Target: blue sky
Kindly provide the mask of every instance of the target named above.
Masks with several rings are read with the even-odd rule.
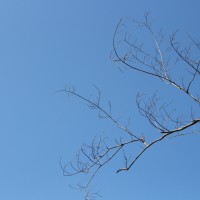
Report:
[[[56,90],[63,89],[66,84],[75,87],[82,95],[95,97],[94,83],[102,90],[102,101],[106,104],[107,100],[111,100],[114,114],[120,117],[122,122],[126,122],[130,116],[133,122],[132,127],[138,130],[142,127],[143,132],[152,130],[147,121],[138,114],[135,103],[135,97],[138,91],[142,91],[150,95],[158,89],[168,101],[168,97],[163,90],[167,87],[149,77],[126,69],[122,74],[109,57],[112,50],[112,38],[116,25],[121,17],[127,16],[141,19],[145,11],[150,11],[155,27],[163,27],[164,32],[168,34],[178,28],[181,33],[189,33],[195,38],[199,38],[199,10],[200,4],[198,0],[188,1],[170,0],[166,1],[150,0],[111,0],[107,1],[91,0],[47,0],[0,0],[0,7],[0,106],[1,110],[0,117],[0,156],[1,160],[0,169],[0,199],[9,200],[26,200],[83,199],[82,194],[69,188],[68,185],[83,181],[86,177],[63,177],[59,162],[61,155],[66,162],[71,159],[82,144],[91,141],[94,136],[101,134],[111,139],[122,134],[108,120],[99,120],[97,113],[93,112],[82,102],[74,98],[69,98],[63,94],[54,94]],[[200,193],[199,187],[200,183],[199,136],[191,136],[167,141],[159,144],[146,153],[128,173],[114,174],[118,166],[109,165],[98,174],[91,188],[100,192],[105,200],[110,199],[135,199],[140,200],[151,199],[155,200],[182,199],[199,199]],[[174,97],[181,109],[185,108],[188,101],[180,98],[177,94],[175,89],[170,89],[170,97]],[[181,42],[185,40],[180,36]]]

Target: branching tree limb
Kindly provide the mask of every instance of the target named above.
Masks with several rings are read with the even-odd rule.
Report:
[[[86,103],[90,109],[94,109],[98,112],[99,118],[105,118],[111,121],[114,125],[125,133],[125,138],[115,139],[115,144],[108,145],[104,139],[100,138],[94,138],[91,144],[82,146],[75,159],[64,165],[60,163],[64,176],[73,176],[79,174],[84,174],[88,175],[88,182],[83,186],[78,185],[78,188],[85,191],[86,197],[85,199],[89,199],[87,189],[97,173],[107,164],[109,163],[122,152],[122,156],[124,161],[124,166],[116,170],[116,173],[129,170],[141,156],[155,144],[162,141],[167,138],[181,136],[193,133],[200,133],[200,130],[192,131],[191,128],[200,123],[200,113],[198,109],[196,115],[191,113],[183,119],[173,114],[168,108],[168,102],[164,104],[160,105],[158,95],[154,94],[151,98],[145,101],[144,97],[138,93],[136,99],[136,103],[140,114],[145,117],[154,129],[155,137],[147,140],[149,133],[144,134],[132,131],[126,126],[120,123],[113,115],[111,111],[111,105],[109,102],[109,109],[105,109],[101,104],[101,94],[100,89],[96,88],[98,92],[97,99],[93,100],[87,98],[77,92],[74,88],[67,87],[59,91],[78,98]],[[176,88],[178,92],[182,93],[191,100],[190,106],[194,104],[200,105],[199,91],[195,91],[194,83],[200,79],[200,59],[197,55],[192,55],[192,48],[200,49],[200,42],[188,36],[191,42],[191,46],[182,48],[180,44],[176,39],[177,32],[170,35],[168,42],[168,46],[163,50],[162,45],[165,38],[160,31],[157,35],[153,29],[152,25],[149,20],[149,15],[146,13],[143,21],[131,20],[131,22],[137,29],[141,29],[149,34],[154,45],[151,50],[147,50],[144,43],[137,40],[137,38],[132,39],[126,31],[122,37],[121,30],[125,27],[127,19],[121,19],[116,27],[113,37],[113,50],[112,59],[119,64],[132,70],[143,73],[159,80],[168,85]],[[172,68],[177,65],[184,66],[178,69],[180,73],[184,67],[187,73],[187,79],[180,79],[175,75],[175,79]],[[143,147],[139,152],[132,152],[132,158],[126,156],[126,147],[129,145]],[[123,48],[119,44],[123,44]]]

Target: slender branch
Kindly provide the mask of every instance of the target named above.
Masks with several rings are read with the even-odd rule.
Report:
[[[116,173],[118,173],[122,171],[128,171],[134,164],[142,155],[142,154],[152,146],[157,143],[161,141],[168,136],[176,132],[179,132],[184,130],[194,125],[195,124],[200,122],[200,119],[195,119],[197,120],[194,120],[190,123],[186,125],[173,130],[167,132],[163,132],[164,134],[163,136],[157,139],[152,142],[141,151],[135,158],[127,168],[122,168],[117,170]]]

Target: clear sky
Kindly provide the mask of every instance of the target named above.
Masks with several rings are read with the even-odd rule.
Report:
[[[46,200],[83,199],[82,194],[68,187],[86,178],[82,177],[67,178],[62,176],[62,172],[59,166],[59,160],[62,155],[65,162],[71,159],[83,143],[90,142],[94,136],[102,134],[110,139],[120,135],[120,131],[115,128],[109,121],[99,120],[97,114],[75,98],[69,98],[62,94],[54,94],[56,90],[63,89],[66,84],[74,87],[83,95],[95,97],[94,83],[102,90],[102,102],[112,101],[114,115],[121,117],[123,123],[131,116],[133,123],[132,127],[143,132],[150,130],[147,121],[138,115],[135,103],[135,96],[139,90],[149,94],[162,89],[161,84],[148,77],[129,70],[121,73],[109,57],[112,50],[112,38],[115,27],[121,17],[126,16],[141,19],[145,11],[150,11],[155,27],[163,27],[163,30],[169,33],[177,29],[181,32],[188,33],[199,39],[200,2],[196,0],[170,0],[166,1],[154,0],[54,0],[0,0],[0,7],[0,144],[0,200]],[[102,195],[104,200],[112,199],[159,200],[177,199],[186,200],[199,200],[200,194],[200,160],[199,156],[200,148],[200,136],[191,136],[167,141],[154,147],[144,155],[128,173],[114,174],[118,166],[109,165],[99,173],[92,186],[95,191],[99,191]],[[180,103],[185,109],[187,100],[182,99]],[[176,96],[176,90],[171,89],[170,97]]]

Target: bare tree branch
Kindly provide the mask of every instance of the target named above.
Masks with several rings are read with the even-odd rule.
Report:
[[[67,87],[56,92],[63,92],[71,96],[75,96],[87,104],[89,108],[97,111],[98,117],[110,120],[114,125],[125,133],[123,139],[115,139],[113,144],[107,145],[104,139],[100,138],[94,138],[90,144],[83,145],[73,160],[68,163],[63,165],[60,159],[60,165],[64,176],[72,176],[80,174],[84,174],[88,176],[88,182],[83,186],[78,184],[78,189],[85,192],[85,199],[88,200],[94,198],[89,196],[88,188],[96,175],[106,164],[111,163],[113,159],[121,155],[124,165],[116,170],[116,173],[130,170],[131,168],[142,155],[154,145],[162,141],[167,138],[172,138],[192,134],[199,134],[200,132],[198,124],[200,124],[199,109],[196,116],[193,111],[185,117],[181,115],[177,116],[169,109],[167,102],[161,104],[157,94],[155,94],[146,101],[142,95],[138,94],[136,98],[136,102],[139,113],[147,119],[153,129],[152,134],[148,133],[143,134],[134,132],[127,127],[121,124],[112,114],[113,111],[111,102],[108,102],[108,110],[102,106],[101,93],[98,87],[94,86],[98,92],[97,97],[94,101],[76,92],[75,88]],[[135,38],[132,40],[127,30],[123,36],[121,30],[126,28],[125,18],[120,20],[115,29],[112,42],[114,55],[112,57],[115,62],[133,70],[145,74],[162,81],[162,83],[175,87],[178,92],[182,93],[191,100],[191,104],[185,106],[189,107],[192,105],[200,105],[199,90],[193,95],[194,86],[200,75],[200,57],[192,58],[192,54],[191,45],[182,49],[180,45],[176,40],[176,32],[171,35],[168,42],[169,44],[165,51],[161,46],[165,38],[160,30],[157,35],[153,29],[152,23],[149,20],[149,14],[146,13],[143,21],[130,20],[137,29],[143,28],[150,37],[154,45],[151,50],[146,50],[144,43]],[[179,62],[183,63],[188,76],[187,81],[183,78],[179,79],[178,77],[172,78],[173,72],[171,69]],[[139,147],[140,151],[132,151],[128,157],[125,148],[129,146]],[[193,39],[189,34],[189,38],[193,46],[199,50],[200,48],[200,42]],[[118,37],[124,38],[119,43]],[[178,72],[182,72],[182,68],[178,68]],[[118,46],[123,44],[126,46]]]

